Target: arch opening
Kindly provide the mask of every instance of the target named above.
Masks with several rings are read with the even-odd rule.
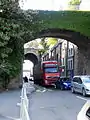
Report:
[[[84,70],[86,75],[86,73],[89,74],[90,74],[89,71],[90,71],[88,66],[90,66],[89,57],[89,53],[90,49],[89,51],[90,40],[89,38],[83,35],[78,32],[72,31],[73,30],[68,30],[56,28],[48,28],[50,29],[45,29],[38,33],[38,35],[34,36],[35,38],[34,40],[38,38],[45,38],[47,37],[60,38],[64,40],[68,40],[67,41],[72,43],[76,45],[78,48],[78,53],[77,50],[74,50],[74,56],[72,57],[75,57],[73,61],[70,60],[72,59],[70,59],[67,61],[62,58],[62,60],[60,58],[60,62],[62,61],[64,66],[64,62],[63,61],[67,62],[66,63],[67,64],[71,64],[72,62],[72,67],[73,66],[75,70],[74,71],[76,72],[76,76],[77,74],[81,74],[85,73],[83,72]],[[32,58],[32,54],[26,54],[25,57],[25,59],[27,59],[31,60],[34,64],[34,65],[38,63],[37,60],[37,59],[34,55]],[[59,60],[59,58],[63,56],[60,56],[60,55],[56,53],[54,56],[56,56],[57,60]],[[79,63],[82,61],[82,64]],[[86,53],[85,51],[87,51],[87,55]],[[53,58],[53,56],[51,57]],[[77,62],[76,60],[77,58]],[[82,69],[83,67],[83,71]],[[68,52],[67,53],[68,55]],[[47,57],[48,59],[48,56]],[[74,62],[76,63],[73,63]]]
[[[23,65],[23,77],[25,77],[25,75],[28,79],[32,78],[33,80],[33,68],[37,63],[38,65],[38,60],[37,56],[32,53],[28,53],[24,55],[25,57]]]
[[[73,67],[74,65],[75,70],[73,70],[77,73],[74,75],[77,75],[90,74],[89,70],[90,71],[89,67],[90,69],[89,65],[90,67],[90,61],[89,63],[90,57],[89,58],[90,51],[89,53],[90,49],[90,46],[89,48],[90,44],[90,38],[84,35],[79,32],[77,32],[70,30],[55,28],[48,28],[50,29],[45,29],[40,32],[39,31],[38,38],[48,37],[59,38],[60,38],[64,40],[68,40],[67,41],[72,43],[78,47],[74,50],[74,57],[75,57],[73,61],[72,62],[70,58],[67,62],[65,59],[66,64],[70,63],[69,64],[73,63],[72,64]],[[60,54],[58,57],[57,54],[53,55],[56,56],[57,60],[58,58],[59,56],[60,58]],[[68,54],[68,50],[67,53],[65,54]],[[65,68],[68,69],[70,68]],[[82,61],[82,65],[81,63]],[[47,57],[48,59],[48,56]]]
[[[89,38],[86,36],[85,36],[79,32],[76,32],[72,30],[69,30],[57,28],[47,28],[49,29],[45,29],[38,33],[38,38],[47,37],[52,37],[56,38],[54,37],[64,39],[71,42],[76,45],[80,48],[85,48],[85,49],[89,48],[90,42],[90,38]]]
[[[32,53],[28,53],[23,56],[25,56],[25,60],[30,60],[35,66],[38,62],[38,60],[37,56]]]

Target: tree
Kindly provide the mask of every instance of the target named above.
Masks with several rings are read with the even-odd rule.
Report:
[[[47,45],[49,46],[49,50],[51,48],[56,44],[57,44],[58,40],[57,38],[47,38]]]
[[[69,5],[79,5],[81,2],[81,0],[70,0]]]
[[[45,38],[41,38],[41,40],[39,44],[39,46],[43,49],[39,49],[38,51],[40,55],[42,55],[49,50],[49,46],[48,46],[46,41]]]
[[[69,10],[79,10],[79,6],[81,2],[81,0],[70,0],[68,4]]]
[[[20,72],[22,65],[22,61],[24,54],[24,50],[23,46],[28,40],[28,38],[33,38],[34,35],[39,29],[40,24],[39,26],[38,17],[37,19],[38,12],[36,11],[34,12],[30,10],[24,11],[19,8],[18,0],[0,0],[0,81],[5,84],[8,84],[10,80],[14,77],[18,76]],[[4,86],[5,88],[5,85]]]
[[[53,38],[47,37],[49,38],[42,38],[40,44],[41,45],[43,49],[39,50],[39,53],[42,55],[50,49],[58,42],[57,38]]]

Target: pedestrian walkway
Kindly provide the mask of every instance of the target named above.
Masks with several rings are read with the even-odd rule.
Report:
[[[20,114],[20,107],[16,105],[18,104],[16,103],[20,103],[20,98],[21,90],[15,90],[11,91],[7,91],[2,93],[0,93],[0,120],[19,120]]]

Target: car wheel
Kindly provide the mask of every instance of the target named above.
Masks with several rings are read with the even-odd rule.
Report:
[[[71,87],[72,94],[73,93],[75,93],[75,91],[73,87]]]
[[[59,89],[60,89],[59,85],[57,84],[56,83],[56,88]]]
[[[55,85],[57,89],[60,89],[59,83],[57,82],[56,81]]]
[[[64,87],[63,86],[59,87],[62,89],[60,90],[64,90]]]
[[[86,96],[86,92],[84,88],[83,87],[82,93],[84,97]]]

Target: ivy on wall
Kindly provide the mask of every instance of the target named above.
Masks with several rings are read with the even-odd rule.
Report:
[[[29,39],[33,38],[34,34],[39,30],[39,24],[37,24],[37,16],[38,12],[37,11],[35,12],[30,10],[26,11],[24,11],[20,9],[18,4],[18,0],[0,0],[0,83],[2,83],[3,87],[6,88],[11,79],[15,77],[20,74],[21,69],[22,65],[22,61],[24,56],[24,51],[23,44],[30,40]]]
[[[39,20],[42,21],[43,21],[43,28],[41,29],[45,29],[52,28],[50,29],[57,28],[58,28],[66,30],[72,30],[76,32],[79,32],[84,35],[88,37],[90,37],[90,12],[88,11],[39,11]]]

